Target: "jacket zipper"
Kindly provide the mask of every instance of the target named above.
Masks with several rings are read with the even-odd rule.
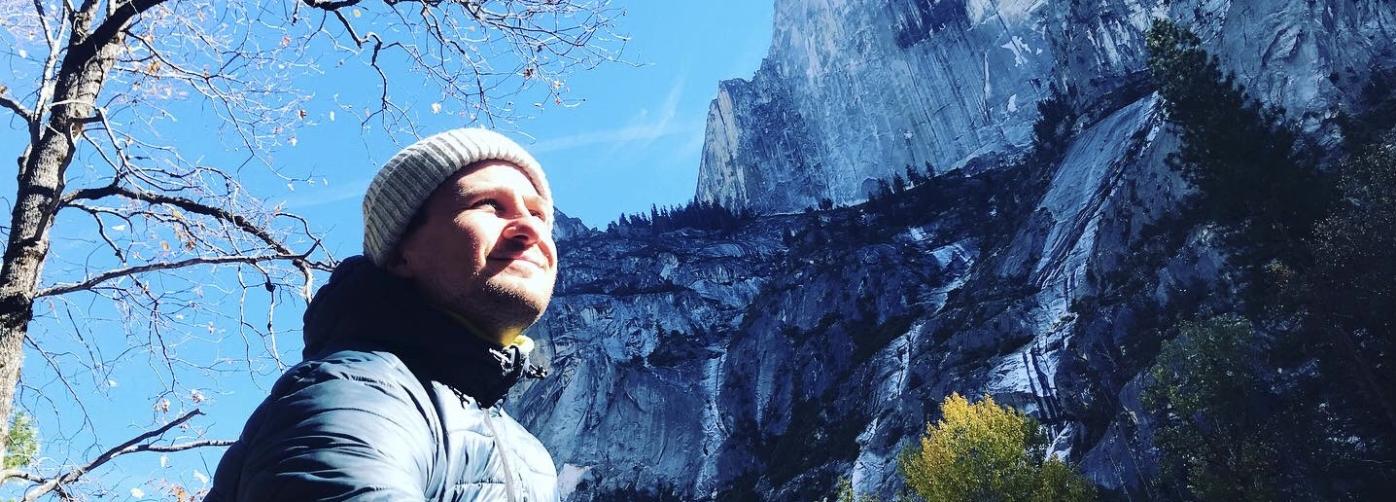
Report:
[[[505,485],[508,498],[511,502],[519,502],[520,498],[517,492],[517,488],[514,483],[514,479],[507,455],[502,436],[495,427],[491,418],[492,410],[484,409],[484,420],[487,427],[494,436],[501,463],[505,476]]]

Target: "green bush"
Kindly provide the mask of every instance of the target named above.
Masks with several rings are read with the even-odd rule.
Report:
[[[1290,472],[1296,463],[1285,458],[1306,455],[1314,449],[1302,436],[1287,435],[1288,429],[1301,429],[1302,418],[1289,416],[1281,397],[1271,392],[1262,374],[1264,347],[1247,320],[1233,314],[1206,320],[1181,323],[1177,337],[1165,343],[1149,373],[1152,380],[1145,385],[1142,400],[1147,409],[1159,419],[1154,438],[1167,477],[1180,480],[1185,490],[1202,501],[1262,501],[1290,499],[1297,494]]]
[[[836,493],[833,502],[879,502],[875,496],[867,494],[859,495],[854,490],[850,479],[846,477],[840,478],[836,486]]]

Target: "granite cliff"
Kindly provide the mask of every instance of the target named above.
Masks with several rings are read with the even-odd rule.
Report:
[[[1146,59],[1143,34],[1153,18],[1167,17],[1192,28],[1258,98],[1290,110],[1311,131],[1330,136],[1332,113],[1374,65],[1384,66],[1396,58],[1391,42],[1396,21],[1391,3],[1372,1],[1263,2],[1138,0],[1069,1],[1015,0],[856,0],[841,2],[777,0],[771,51],[752,79],[723,81],[710,108],[697,196],[733,207],[750,207],[762,212],[798,211],[827,197],[840,204],[865,199],[876,179],[889,178],[909,164],[941,171],[992,166],[1030,143],[1036,103],[1047,96],[1051,85],[1075,87],[1084,103],[1097,100],[1139,83]]]
[[[920,432],[945,394],[990,394],[1035,416],[1053,430],[1053,452],[1078,461],[1090,480],[1120,496],[1151,499],[1150,423],[1139,402],[1139,375],[1157,349],[1159,327],[1191,312],[1226,309],[1236,286],[1212,230],[1175,218],[1192,188],[1163,161],[1178,146],[1146,77],[1142,34],[1153,18],[1167,17],[1189,26],[1255,96],[1286,111],[1319,146],[1336,143],[1334,120],[1373,69],[1396,67],[1396,5],[1378,1],[1259,2],[1106,0],[1101,2],[856,0],[847,2],[778,0],[771,53],[753,79],[722,82],[710,111],[697,197],[758,213],[736,228],[657,230],[640,226],[599,233],[571,223],[560,245],[563,269],[553,304],[534,332],[553,374],[522,389],[509,405],[554,453],[569,500],[637,498],[816,500],[830,493],[837,477],[850,476],[858,491],[891,495],[899,486],[894,456]],[[1052,88],[1065,89],[1067,139],[1046,154],[1034,153],[1033,127]],[[928,163],[937,176],[891,196],[865,201],[876,181]],[[827,198],[832,209],[807,210]]]

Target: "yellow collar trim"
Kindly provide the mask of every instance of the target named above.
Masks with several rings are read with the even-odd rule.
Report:
[[[474,336],[478,338],[494,344],[499,344],[499,341],[485,336],[476,328],[472,322],[450,310],[440,309],[468,331]],[[509,342],[502,344],[504,347],[517,346],[522,354],[528,355],[536,347],[536,343],[529,337],[520,332],[512,338]]]

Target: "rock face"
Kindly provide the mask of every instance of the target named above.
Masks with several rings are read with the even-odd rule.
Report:
[[[1093,102],[1142,80],[1146,56],[1143,34],[1155,17],[1167,17],[1191,27],[1257,97],[1295,112],[1309,131],[1332,137],[1333,110],[1374,65],[1385,66],[1395,58],[1391,42],[1396,23],[1389,1],[1260,2],[1136,0],[1071,1],[1013,0],[852,0],[844,2],[776,0],[773,40],[769,55],[751,80],[723,81],[710,108],[697,192],[699,198],[765,213],[802,210],[825,197],[842,204],[864,199],[876,181],[903,172],[908,165],[937,172],[991,165],[1030,142],[1036,103],[1048,94],[1050,85],[1074,87],[1085,102]]]
[[[1054,452],[1078,460],[1090,479],[1121,496],[1150,499],[1150,425],[1138,402],[1138,375],[1158,348],[1158,328],[1193,312],[1225,309],[1234,287],[1211,231],[1176,219],[1190,187],[1162,161],[1177,145],[1143,76],[1143,31],[1156,15],[1189,24],[1252,92],[1302,122],[1311,137],[1330,142],[1335,108],[1348,105],[1370,69],[1393,67],[1396,7],[1380,1],[1276,2],[1074,2],[857,0],[843,3],[779,0],[772,54],[751,81],[724,81],[712,107],[698,196],[764,212],[735,229],[657,231],[637,225],[606,233],[571,227],[560,240],[563,268],[554,302],[533,332],[552,374],[524,386],[509,406],[553,453],[568,500],[703,499],[816,500],[830,494],[838,477],[850,477],[856,489],[888,497],[900,487],[895,455],[921,432],[945,394],[991,395],[1034,415],[1054,431]],[[1077,91],[1075,134],[1056,156],[1024,154],[1047,82],[1070,82]],[[940,176],[891,197],[829,210],[798,212],[823,197],[846,203],[864,198],[868,181],[929,160]]]
[[[584,237],[593,231],[593,230],[585,225],[580,219],[568,216],[560,210],[555,209],[554,214],[554,226],[552,231],[552,235],[555,240],[559,241],[580,238]]]

